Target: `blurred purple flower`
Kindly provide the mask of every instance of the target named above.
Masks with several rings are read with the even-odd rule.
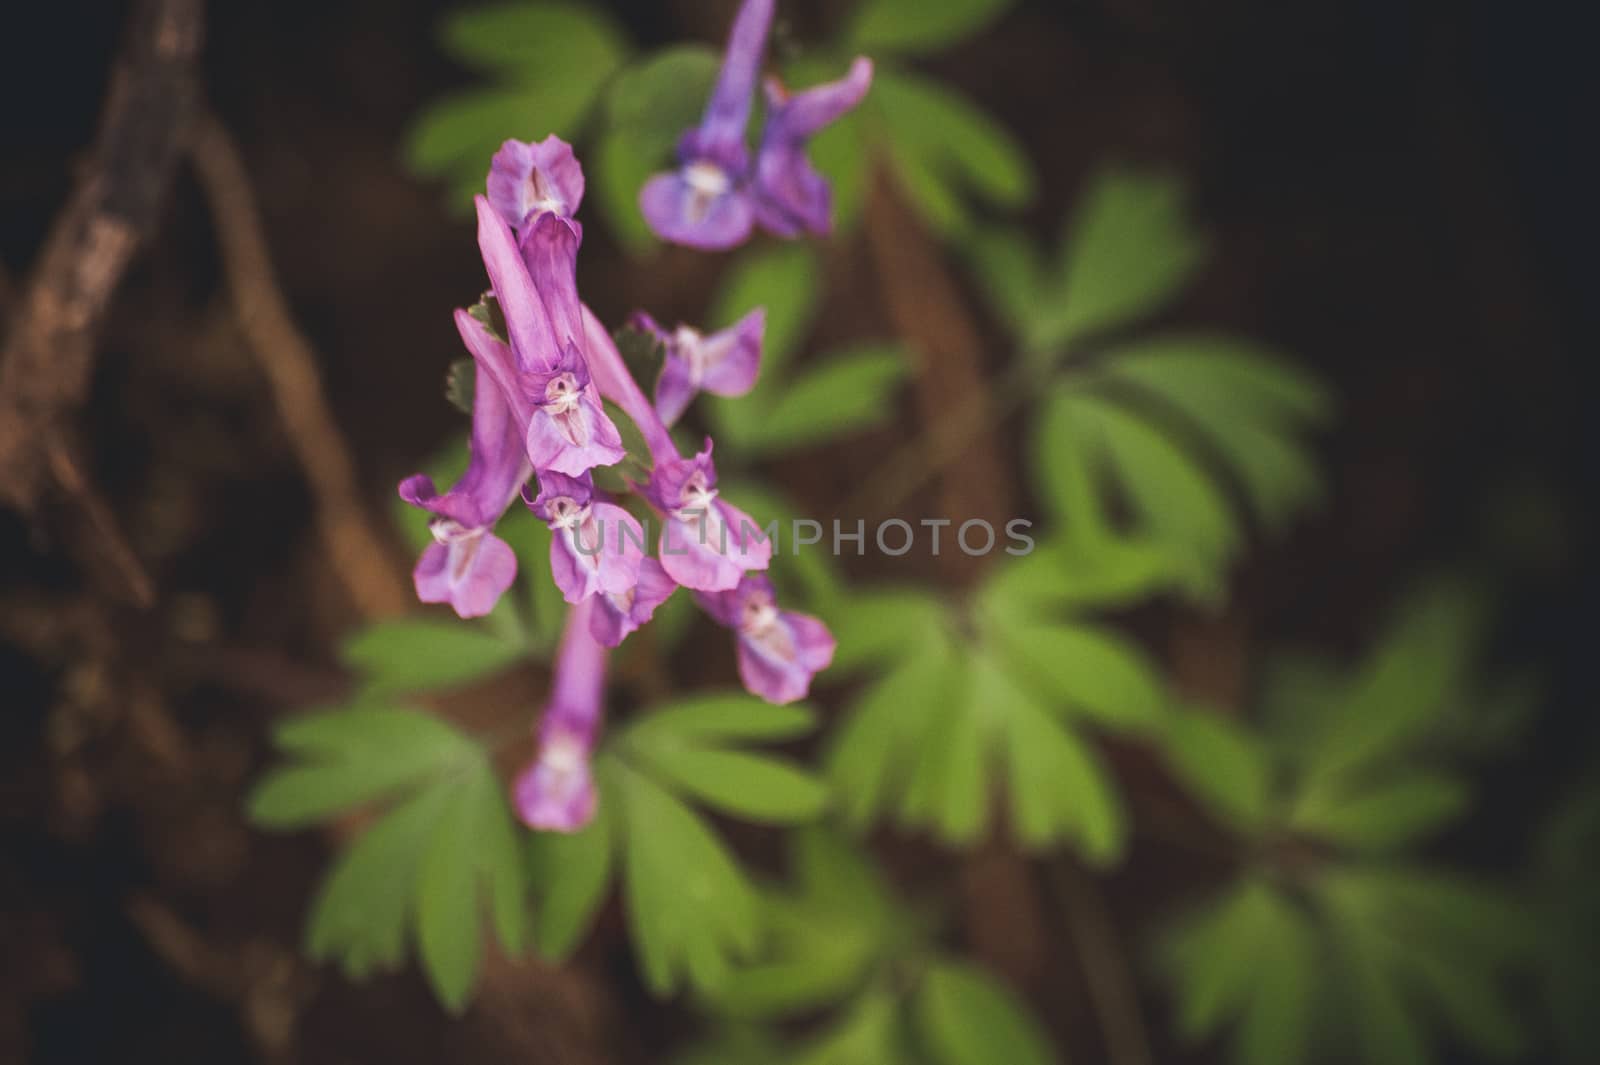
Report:
[[[831,229],[831,192],[828,183],[814,168],[806,157],[806,145],[813,135],[855,107],[865,95],[872,81],[873,63],[865,57],[857,57],[845,77],[789,95],[776,78],[766,79],[767,116],[754,170],[753,201],[757,223],[770,232],[781,237],[795,237],[804,232],[825,236]]]
[[[782,704],[798,700],[807,694],[812,677],[830,664],[837,644],[826,626],[814,617],[778,609],[770,580],[762,574],[746,574],[736,588],[716,594],[697,593],[697,600],[714,618],[737,633],[739,675],[748,691],[770,702]]]
[[[640,190],[640,207],[651,228],[665,241],[708,250],[732,248],[749,237],[754,213],[746,185],[748,165],[745,132],[775,0],[744,0],[733,26],[718,79],[699,126],[685,132],[678,145],[678,170],[654,175]]]
[[[538,749],[534,761],[518,774],[513,784],[513,805],[524,824],[533,829],[576,833],[592,820],[598,802],[591,766],[591,755],[600,727],[607,651],[589,634],[593,600],[589,600],[570,611],[554,669],[552,688],[538,731]]]
[[[655,610],[679,587],[655,558],[643,557],[640,562],[637,585],[621,593],[602,593],[596,597],[590,627],[592,636],[606,647],[618,647],[627,635],[648,622]]]
[[[735,588],[745,571],[765,570],[771,562],[772,542],[747,514],[718,497],[716,490],[716,471],[711,458],[712,442],[708,437],[704,450],[692,458],[659,462],[646,489],[647,497],[665,518],[658,551],[662,568],[681,586],[700,591],[721,591]]]
[[[539,494],[530,500],[524,488],[524,499],[537,516],[546,521],[554,534],[551,546],[551,573],[567,602],[577,604],[598,593],[622,595],[638,583],[643,552],[644,533],[638,521],[623,508],[595,498],[592,481],[587,473],[578,479],[551,470],[538,473]]]
[[[756,308],[729,328],[708,335],[681,323],[671,332],[664,330],[645,312],[636,312],[631,321],[634,326],[654,335],[665,347],[665,359],[655,387],[655,410],[665,425],[676,423],[699,390],[729,397],[743,396],[753,388],[759,372],[765,321],[765,308]]]
[[[585,186],[583,171],[570,146],[552,133],[542,142],[505,141],[493,158],[487,180],[487,199],[506,224],[519,231],[534,215],[548,211],[567,219],[575,214],[581,202]]]

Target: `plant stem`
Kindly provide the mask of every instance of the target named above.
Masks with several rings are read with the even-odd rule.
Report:
[[[1152,1059],[1139,1008],[1133,976],[1116,938],[1115,930],[1097,884],[1068,858],[1062,858],[1050,866],[1066,920],[1083,966],[1089,997],[1101,1029],[1109,1065],[1150,1065]]]

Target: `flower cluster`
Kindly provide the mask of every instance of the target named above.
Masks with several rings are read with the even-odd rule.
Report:
[[[699,125],[685,132],[678,143],[678,169],[653,176],[640,191],[640,208],[652,228],[663,240],[706,250],[726,249],[743,243],[757,224],[774,235],[790,238],[806,233],[825,234],[830,228],[831,200],[828,184],[807,160],[805,152],[809,138],[857,105],[869,88],[874,67],[866,57],[857,57],[843,79],[791,94],[776,77],[765,80],[765,120],[753,165],[745,142],[753,92],[774,10],[774,0],[745,0],[735,21],[715,87]]]
[[[507,141],[491,162],[485,195],[476,198],[478,240],[491,289],[476,307],[455,312],[456,325],[476,369],[468,469],[450,490],[440,494],[427,476],[412,476],[398,488],[404,500],[431,513],[434,542],[422,553],[413,577],[422,601],[450,604],[463,619],[488,614],[514,580],[518,559],[493,526],[519,498],[552,530],[549,572],[571,608],[556,661],[552,693],[538,728],[536,757],[513,784],[516,809],[530,827],[572,832],[589,822],[597,801],[588,761],[601,726],[606,656],[682,586],[709,615],[736,634],[740,677],[751,692],[778,704],[800,699],[833,657],[834,641],[823,622],[779,608],[766,575],[773,544],[749,516],[719,495],[711,439],[693,456],[681,455],[668,430],[700,390],[732,397],[749,391],[759,371],[765,312],[756,308],[729,329],[707,335],[684,324],[669,333],[640,311],[630,321],[658,340],[665,356],[652,403],[632,377],[605,326],[580,299],[575,280],[585,176],[569,145],[553,135],[538,143]],[[767,127],[755,166],[747,167],[742,142],[751,89],[771,15],[771,0],[747,0],[739,16],[721,77],[702,126],[683,138],[680,172],[653,178],[642,196],[647,216],[663,235],[702,247],[742,241],[754,220],[782,236],[827,229],[828,187],[804,159],[805,138],[862,97],[871,67],[862,59],[843,82],[791,96],[770,83]],[[660,521],[661,532],[652,557],[641,521],[595,484],[593,470],[634,458],[649,474],[630,493]],[[648,454],[629,456],[605,402],[610,401],[638,427]],[[713,169],[720,192],[704,196]]]

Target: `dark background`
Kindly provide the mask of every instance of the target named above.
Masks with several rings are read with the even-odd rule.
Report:
[[[930,67],[998,114],[1035,156],[1044,191],[1028,218],[1051,234],[1093,164],[1109,156],[1173,164],[1190,178],[1196,214],[1219,251],[1178,315],[1268,339],[1326,377],[1339,393],[1343,418],[1323,442],[1332,500],[1287,539],[1248,556],[1226,614],[1159,630],[1179,684],[1204,689],[1217,649],[1265,638],[1359,648],[1409,579],[1440,563],[1473,565],[1505,589],[1494,654],[1507,663],[1540,665],[1549,679],[1547,710],[1494,771],[1474,819],[1444,850],[1509,871],[1526,856],[1527,825],[1575,786],[1596,753],[1591,655],[1593,586],[1585,567],[1596,436],[1581,373],[1596,341],[1592,56],[1577,4],[1029,2]],[[245,1060],[287,1029],[289,1061],[646,1060],[681,1024],[637,989],[614,913],[571,977],[534,967],[497,981],[462,1024],[447,1021],[413,974],[353,987],[294,961],[303,906],[328,853],[325,840],[260,836],[243,826],[239,804],[277,712],[341,690],[331,648],[356,619],[331,577],[311,523],[311,501],[264,386],[228,319],[208,216],[191,175],[180,171],[157,235],[126,277],[105,332],[83,425],[95,479],[161,591],[149,611],[106,604],[82,578],[48,525],[0,513],[0,1062]],[[419,106],[467,78],[432,43],[440,4],[286,0],[210,5],[203,61],[205,93],[244,151],[284,292],[321,359],[320,372],[374,506],[460,423],[436,385],[458,346],[449,313],[483,287],[470,226],[402,168],[398,144]],[[0,290],[14,298],[93,134],[126,4],[9,4],[0,33]],[[610,321],[635,305],[693,320],[716,274],[704,256],[627,261],[595,224],[579,270],[586,298]],[[720,37],[731,4],[612,4],[641,45]],[[1047,969],[1030,990],[1054,1029],[1072,993]],[[836,23],[845,5],[787,5],[797,37]],[[1118,876],[1124,901],[1150,895],[1154,873],[1136,860]]]

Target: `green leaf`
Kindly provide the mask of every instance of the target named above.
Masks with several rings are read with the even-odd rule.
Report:
[[[1162,941],[1162,953],[1170,978],[1175,982],[1179,1004],[1178,1033],[1190,1045],[1212,1035],[1236,1018],[1231,1059],[1237,1065],[1291,1065],[1306,1060],[1312,1044],[1313,1006],[1324,993],[1319,975],[1321,963],[1318,940],[1308,918],[1264,882],[1245,880],[1167,932]]]
[[[850,49],[876,54],[899,52],[924,53],[940,50],[976,34],[1011,6],[1012,0],[940,0],[932,4],[925,0],[866,0],[858,7],[844,37]]]
[[[1253,967],[1251,993],[1244,1006],[1232,1046],[1235,1065],[1296,1065],[1310,1057],[1316,1003],[1326,994],[1322,952],[1311,922],[1285,901],[1269,895],[1271,901],[1259,914],[1258,946]]]
[[[656,52],[622,72],[614,81],[607,96],[607,120],[613,130],[655,138],[669,149],[682,131],[698,122],[717,75],[721,59],[716,51],[703,45],[678,45]]]
[[[1539,931],[1528,910],[1501,892],[1461,875],[1407,866],[1385,866],[1342,870],[1337,880],[1326,880],[1349,894],[1365,896],[1369,912],[1379,913],[1393,934],[1415,936],[1420,940],[1451,944],[1457,949],[1483,958],[1506,960],[1527,957],[1539,939]]]
[[[832,195],[832,222],[835,236],[849,234],[855,230],[864,206],[871,163],[871,151],[867,142],[868,124],[858,108],[825,127],[810,142],[808,154],[813,165],[829,184]],[[792,78],[789,83],[805,85],[821,79]]]
[[[501,948],[513,959],[525,950],[529,940],[528,885],[525,874],[526,857],[522,837],[510,811],[505,790],[490,766],[486,762],[465,784],[470,803],[470,816],[466,834],[474,843],[475,867],[488,894],[493,927]]]
[[[1083,415],[1086,398],[1072,387],[1059,386],[1049,391],[1039,404],[1033,449],[1035,473],[1044,503],[1065,529],[1064,542],[1078,555],[1089,556],[1111,533],[1109,519],[1100,497],[1094,444],[1094,415]]]
[[[982,609],[989,612],[1030,616],[1059,609],[1104,608],[1126,606],[1153,595],[1172,579],[1173,566],[1168,553],[1150,544],[1109,539],[1091,543],[1065,539],[1037,545],[1034,550],[992,569],[981,592]]]
[[[1528,1040],[1523,1021],[1515,1014],[1489,971],[1461,963],[1446,950],[1438,953],[1396,940],[1388,946],[1397,980],[1425,1006],[1436,1012],[1451,1034],[1482,1055],[1495,1060],[1511,1060],[1526,1054]]]
[[[520,135],[540,114],[540,100],[536,92],[520,86],[512,88],[480,88],[447,95],[427,105],[414,121],[406,138],[405,153],[408,167],[421,176],[465,178],[469,158],[480,184],[488,170],[488,162],[505,138]]]
[[[307,711],[282,720],[273,729],[273,743],[282,751],[318,760],[407,761],[430,765],[451,761],[478,750],[477,744],[438,716],[410,708],[360,704],[354,707]]]
[[[827,800],[827,789],[819,781],[787,760],[744,752],[661,746],[642,752],[645,764],[660,781],[723,812],[753,821],[777,824],[791,824],[812,820],[822,812]]]
[[[597,205],[611,231],[629,254],[640,255],[655,247],[657,242],[639,207],[639,192],[648,178],[665,164],[666,147],[657,138],[636,134],[627,130],[607,130],[597,140],[591,151],[593,161],[586,170],[590,176],[586,192]]]
[[[818,366],[796,374],[777,394],[775,402],[744,430],[743,446],[754,453],[791,450],[823,442],[889,419],[893,415],[892,395],[908,373],[904,353],[895,346],[861,345],[834,354]]]
[[[1045,447],[1079,450],[1083,457],[1076,459],[1126,495],[1136,515],[1138,527],[1167,546],[1187,571],[1191,588],[1201,595],[1218,583],[1220,570],[1239,546],[1240,530],[1218,487],[1190,456],[1147,422],[1112,401],[1064,387],[1052,396],[1048,415],[1055,423],[1043,440]],[[1056,474],[1058,508],[1103,508],[1085,495],[1083,485]],[[1041,462],[1061,461],[1048,455]],[[1082,475],[1068,466],[1074,478]]]
[[[460,785],[452,788],[420,864],[417,886],[417,940],[422,967],[437,998],[450,1012],[460,1014],[470,999],[482,958],[481,913],[477,894],[475,825],[479,822],[480,789]]]
[[[327,874],[311,908],[306,931],[306,952],[315,961],[339,960],[346,975],[357,980],[376,970],[396,969],[404,959],[420,860],[450,789],[435,787],[421,792],[402,803],[370,827],[342,852]]]
[[[592,191],[614,233],[629,252],[638,256],[657,244],[638,207],[638,197],[643,184],[653,173],[671,166],[671,151],[681,131],[696,124],[716,76],[719,60],[716,52],[703,46],[687,45],[664,49],[622,71],[614,80],[606,98],[607,127],[594,148]]]
[[[1177,1032],[1184,1041],[1193,1043],[1212,1035],[1251,1000],[1258,974],[1256,966],[1264,937],[1274,931],[1281,919],[1277,911],[1282,904],[1265,884],[1245,879],[1167,931],[1161,943],[1161,953],[1170,978],[1177,984],[1178,1015]]]
[[[909,823],[921,823],[933,829],[942,842],[954,846],[969,846],[978,840],[990,822],[990,763],[996,717],[987,713],[986,681],[992,671],[986,669],[980,674],[958,660],[954,668],[960,678],[959,697],[932,708],[940,711],[927,722],[911,781],[901,801],[901,816]]]
[[[915,995],[913,1007],[919,1034],[939,1065],[1047,1065],[1058,1060],[1045,1033],[1023,1005],[1005,986],[978,967],[955,961],[940,961],[929,966]]]
[[[610,788],[609,778],[596,769],[600,797],[595,817],[582,831],[575,833],[536,832],[532,836],[528,862],[538,902],[536,910],[534,940],[540,953],[552,962],[563,962],[574,952],[605,899],[612,877],[617,832],[611,810],[618,797]]]
[[[1186,220],[1180,183],[1168,177],[1114,169],[1098,174],[1080,199],[1072,217],[1053,287],[1030,344],[1041,351],[1055,351],[1075,340],[1157,310],[1189,282],[1204,257],[1205,245]]]
[[[453,360],[447,371],[445,386],[445,396],[447,401],[458,410],[469,415],[472,413],[475,388],[475,364],[471,358]]]
[[[524,83],[546,87],[579,82],[570,92],[586,87],[592,92],[625,58],[629,45],[611,19],[590,5],[543,0],[462,9],[451,13],[442,23],[440,38],[446,51],[464,64],[504,75]]]
[[[455,621],[402,619],[374,623],[353,636],[341,649],[341,658],[348,667],[364,673],[371,691],[417,691],[452,687],[490,676],[523,656],[524,648],[473,625]]]
[[[1381,948],[1368,929],[1358,926],[1347,926],[1333,940],[1334,981],[1346,999],[1355,1043],[1360,1060],[1378,1065],[1426,1065],[1432,1058],[1420,1020],[1407,1008],[1391,970],[1382,963]]]
[[[338,812],[395,795],[425,780],[469,766],[482,755],[479,746],[438,720],[418,711],[369,707],[299,717],[278,730],[277,739],[281,749],[307,757],[307,763],[274,767],[253,789],[247,804],[250,819],[258,825],[271,828],[296,828],[320,821]]]
[[[1125,381],[1155,396],[1181,414],[1209,438],[1267,526],[1274,529],[1322,494],[1321,480],[1314,461],[1293,434],[1302,427],[1327,421],[1332,401],[1315,380],[1250,344],[1227,338],[1179,335],[1154,338],[1120,348],[1107,358],[1105,374],[1112,379]]]
[[[1222,822],[1249,833],[1264,826],[1271,796],[1271,767],[1266,750],[1257,737],[1238,724],[1209,709],[1195,708],[1168,716],[1163,744],[1164,754],[1173,772]]]
[[[992,616],[992,627],[1019,675],[1034,684],[1037,690],[1070,712],[1078,713],[1107,728],[1120,731],[1148,731],[1162,723],[1166,701],[1156,667],[1138,647],[1109,630],[1096,626],[1051,622],[1009,612]]]
[[[473,193],[480,192],[489,160],[506,138],[537,140],[553,132],[572,142],[581,132],[602,88],[626,57],[627,45],[611,21],[588,6],[571,3],[529,3],[470,9],[451,15],[441,30],[445,48],[466,64],[480,69],[496,81],[492,86],[451,95],[430,104],[414,121],[407,137],[406,155],[409,166],[420,175],[450,178],[453,195],[464,207]]]
[[[1005,721],[1008,769],[1007,790],[1011,808],[1011,825],[1020,845],[1033,851],[1067,839],[1073,839],[1085,859],[1101,867],[1119,859],[1125,844],[1126,826],[1111,778],[1087,744],[1012,686]],[[1008,690],[992,679],[988,689],[997,694]]]
[[[995,119],[954,91],[934,79],[895,70],[879,70],[869,100],[879,118],[881,135],[887,139],[894,172],[930,225],[947,235],[966,229],[970,220],[960,197],[969,193],[995,206],[1010,208],[1024,207],[1034,196],[1036,183],[1032,164],[1021,144]]]
[[[889,991],[875,989],[860,996],[839,1021],[806,1044],[785,1065],[916,1065],[920,1061],[910,1056],[906,1049],[899,1004]]]
[[[1309,771],[1313,785],[1329,777],[1352,772],[1383,758],[1397,757],[1430,732],[1466,683],[1482,634],[1487,612],[1480,592],[1464,582],[1441,580],[1425,585],[1405,602],[1370,654],[1340,708],[1319,734]]]
[[[782,740],[808,732],[814,725],[813,713],[804,706],[775,706],[750,696],[727,694],[681,701],[642,718],[619,738],[620,748],[661,782],[724,811],[753,820],[776,823],[792,823],[816,817],[826,802],[827,791],[819,781],[785,760],[766,755],[711,749],[730,740]]]
[[[842,815],[850,826],[861,829],[881,818],[906,784],[929,723],[947,714],[950,703],[960,698],[956,672],[959,664],[946,644],[930,643],[923,651],[891,669],[853,704],[828,751],[826,770]]]
[[[1325,387],[1317,379],[1259,345],[1236,338],[1201,334],[1160,335],[1117,347],[1106,359],[1106,372],[1134,382],[1196,415],[1209,426],[1238,418],[1281,425],[1327,423],[1333,412],[1333,402]]]
[[[1455,819],[1466,809],[1470,795],[1465,782],[1452,775],[1411,769],[1385,780],[1363,786],[1315,789],[1301,794],[1292,808],[1290,823],[1295,829],[1340,844],[1366,851],[1386,851],[1404,847]]]
[[[718,1013],[749,1017],[787,1015],[830,1005],[860,990],[875,961],[892,956],[900,943],[921,931],[907,917],[871,863],[842,836],[818,825],[794,832],[790,838],[790,883],[763,895],[764,930],[761,953],[752,964],[744,965],[716,994],[714,1005]]]
[[[1014,334],[1031,337],[1040,315],[1040,303],[1046,268],[1032,241],[1020,229],[984,227],[974,233],[966,245],[966,250],[971,257],[972,275],[997,315]]]
[[[815,727],[815,713],[805,704],[774,705],[744,693],[727,692],[689,697],[665,705],[641,717],[629,725],[622,739],[632,747],[655,750],[674,745],[707,745],[739,740],[786,740],[806,734]]]
[[[696,986],[714,991],[728,977],[729,955],[748,955],[755,947],[760,929],[755,894],[725,846],[692,810],[648,778],[619,764],[617,770],[625,827],[625,878],[627,911],[645,982],[657,995],[671,993],[686,975]]]
[[[725,274],[713,300],[707,319],[710,330],[730,327],[756,307],[765,308],[761,374],[756,390],[769,381],[782,380],[788,364],[804,339],[816,315],[821,295],[821,264],[813,247],[803,243],[786,243],[752,249],[740,255]]]
[[[946,606],[940,598],[917,586],[856,592],[845,597],[830,611],[828,621],[838,644],[832,665],[823,678],[844,677],[866,665],[882,664],[915,655],[941,636],[948,622]]]

